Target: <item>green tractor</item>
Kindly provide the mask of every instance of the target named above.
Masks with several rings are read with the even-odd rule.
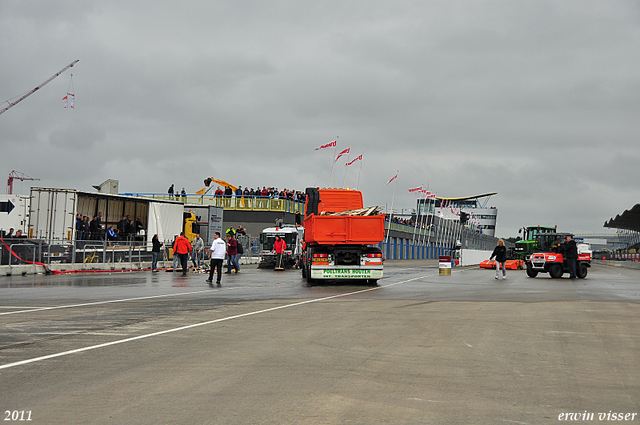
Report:
[[[557,226],[551,227],[539,226],[531,226],[519,230],[519,233],[523,233],[522,240],[515,242],[514,257],[519,260],[526,260],[535,250],[550,250],[553,242],[557,241]]]

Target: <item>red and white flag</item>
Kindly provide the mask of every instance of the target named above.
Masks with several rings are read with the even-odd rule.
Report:
[[[391,178],[386,184],[387,185],[389,184],[398,177],[398,174],[397,174]]]
[[[67,108],[67,106],[70,106],[70,108],[74,108],[74,101],[75,95],[70,93],[67,93],[67,95],[61,99],[64,101],[64,108]]]
[[[352,165],[355,161],[360,160],[362,160],[362,154],[360,155],[348,163],[346,163],[346,166]]]
[[[350,152],[350,148],[348,148],[344,150],[338,154],[335,160],[336,161],[342,156],[346,154],[349,154]]]
[[[414,193],[423,191],[422,190],[422,186],[418,187],[410,189],[409,188],[409,193]]]
[[[314,149],[316,150],[324,149],[327,148],[335,148],[337,145],[337,140],[334,141],[325,145],[323,145],[317,148]]]
[[[425,196],[425,199],[435,199],[436,197],[436,195],[430,191],[428,190],[423,189],[422,192]]]

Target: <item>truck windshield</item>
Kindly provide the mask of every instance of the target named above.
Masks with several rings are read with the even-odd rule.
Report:
[[[262,234],[261,240],[262,242],[262,247],[263,251],[269,251],[273,250],[275,239],[276,235],[280,236],[284,240],[286,244],[287,250],[294,250],[296,242],[296,233],[288,233],[286,234]]]

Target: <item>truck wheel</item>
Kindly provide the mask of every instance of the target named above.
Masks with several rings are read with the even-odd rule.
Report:
[[[531,264],[527,264],[526,268],[526,272],[529,277],[534,278],[538,275],[538,271],[533,270]]]
[[[306,267],[302,266],[304,267],[301,267],[302,278],[306,278],[307,276],[307,274]]]
[[[563,273],[562,265],[558,264],[554,264],[549,267],[549,273],[552,278],[561,278]]]
[[[309,266],[306,271],[306,276],[307,286],[312,286],[314,282],[314,281],[311,277],[311,271]]]
[[[577,268],[576,273],[577,277],[581,279],[587,278],[586,277],[588,273],[588,267],[584,264],[580,264]]]
[[[368,279],[367,282],[368,285],[373,287],[377,286],[377,281],[379,280],[375,279]]]

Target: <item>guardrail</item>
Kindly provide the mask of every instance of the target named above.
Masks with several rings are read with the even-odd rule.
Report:
[[[166,194],[144,193],[123,193],[124,196],[133,196],[168,201],[179,201],[185,204],[200,205],[210,205],[224,208],[225,210],[246,211],[270,211],[296,213],[304,214],[305,202],[294,200],[287,198],[280,198],[256,196],[238,197],[222,197],[213,195],[204,195],[188,194],[185,196],[175,196],[171,197]]]
[[[150,261],[151,253],[147,249],[147,244],[140,245],[136,242],[120,241],[116,242],[106,241],[74,241],[29,239],[22,241],[4,241],[8,245],[0,247],[0,265],[9,267],[9,273],[13,266],[35,263],[41,263],[48,266],[54,263],[81,264],[83,269],[88,268],[90,263],[99,263],[104,264],[124,262],[139,262]],[[166,241],[165,244],[171,245],[171,241]]]
[[[9,270],[9,274],[12,274],[13,270],[13,259],[15,251],[12,247],[16,246],[30,247],[33,251],[32,264],[34,268],[34,273],[38,272],[37,271],[36,260],[36,245],[28,243],[13,243],[9,245],[9,255],[8,260]],[[20,260],[16,260],[17,263]]]

